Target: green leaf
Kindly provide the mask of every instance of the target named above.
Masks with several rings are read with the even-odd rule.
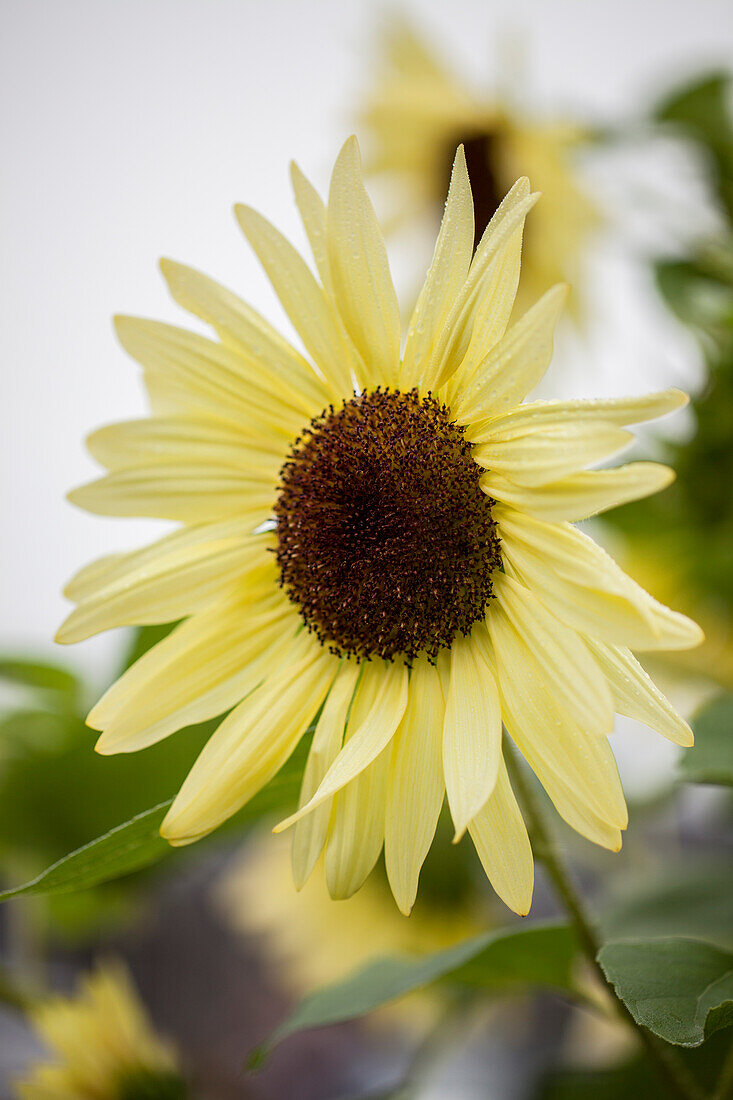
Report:
[[[75,701],[78,693],[79,685],[75,676],[67,670],[54,664],[8,657],[0,657],[0,679],[22,686],[54,692],[64,697],[69,701]]]
[[[720,199],[729,216],[733,221],[733,130],[728,103],[731,76],[723,71],[707,75],[674,92],[655,112],[657,120],[675,125],[680,131],[700,144],[707,151],[714,171]]]
[[[175,850],[158,833],[166,811],[174,800],[170,798],[126,821],[60,859],[30,881],[18,887],[0,893],[0,903],[21,895],[78,891],[84,890],[149,866]],[[275,814],[284,816],[294,808],[299,794],[302,771],[308,750],[307,736],[279,774],[222,827],[221,831],[242,829],[263,817]]]
[[[680,770],[683,778],[690,782],[733,786],[733,694],[726,694],[716,699],[699,712],[693,723],[695,746],[684,753],[680,763]]]
[[[555,924],[535,925],[518,929],[513,927],[487,933],[433,954],[420,957],[385,957],[376,959],[342,981],[323,988],[306,997],[288,1018],[279,1025],[267,1042],[254,1051],[249,1059],[250,1069],[260,1065],[274,1047],[288,1036],[303,1030],[342,1022],[363,1016],[392,1001],[438,980],[449,978],[461,983],[502,989],[540,985],[563,989],[572,989],[571,969],[576,950],[575,938],[569,926]]]
[[[127,874],[146,866],[162,857],[169,849],[168,843],[159,836],[159,828],[172,799],[141,813],[59,860],[29,882],[0,894],[0,902],[24,895],[79,891]]]
[[[645,869],[643,874],[621,876],[604,898],[602,924],[604,940],[667,938],[691,937],[724,949],[733,950],[733,880],[728,859],[707,859],[691,861],[677,858],[670,869]]]
[[[601,949],[598,959],[607,977],[636,1020],[666,1042],[684,1046],[697,1046],[715,1031],[733,1022],[733,953],[693,939],[669,939],[609,943]]]

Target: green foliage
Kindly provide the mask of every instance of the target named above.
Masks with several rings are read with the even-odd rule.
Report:
[[[733,129],[728,105],[730,86],[730,76],[726,73],[713,73],[701,78],[697,77],[692,83],[672,93],[656,110],[655,116],[658,121],[671,124],[688,137],[698,143],[708,156],[721,202],[729,217],[733,222]]]
[[[715,1031],[733,1024],[733,953],[693,939],[670,938],[653,941],[648,940],[608,943],[601,949],[598,959],[608,979],[637,1022],[668,1043],[685,1046],[697,1046]]]
[[[436,981],[449,979],[454,982],[487,990],[507,991],[535,987],[546,987],[568,991],[573,988],[572,966],[577,950],[574,934],[568,926],[557,924],[537,924],[518,929],[511,927],[481,935],[445,950],[417,958],[405,957],[387,957],[376,959],[342,981],[323,988],[306,997],[288,1018],[280,1024],[265,1044],[254,1051],[250,1059],[251,1068],[258,1066],[276,1045],[295,1032],[359,1018],[390,1002]]]
[[[602,928],[606,940],[632,939],[637,940],[688,936],[722,948],[733,950],[733,883],[729,859],[707,859],[693,861],[677,858],[671,867],[647,869],[640,875],[624,876],[607,895],[602,906]]]
[[[83,890],[130,873],[160,859],[168,851],[168,844],[160,837],[159,829],[171,799],[135,817],[61,859],[24,885],[0,893],[0,902],[24,895],[64,892]]]
[[[57,697],[57,706],[60,701],[71,707],[77,703],[80,692],[79,680],[70,672],[58,665],[4,656],[0,658],[0,681],[4,680],[12,684],[51,693]]]
[[[690,782],[733,786],[733,694],[727,693],[715,699],[700,711],[694,720],[695,746],[685,752],[680,763],[680,771],[683,778]]]

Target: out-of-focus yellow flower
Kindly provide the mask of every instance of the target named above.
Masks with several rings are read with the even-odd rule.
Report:
[[[43,1002],[31,1011],[31,1019],[39,1035],[56,1057],[56,1062],[35,1066],[15,1087],[18,1100],[182,1100],[188,1094],[178,1071],[174,1049],[155,1034],[127,972],[121,964],[108,962],[83,979],[79,990],[74,997],[54,997]]]
[[[384,36],[380,68],[360,118],[369,139],[368,169],[404,184],[395,218],[399,224],[427,210],[441,211],[456,146],[463,143],[474,196],[477,243],[505,193],[517,178],[526,174],[544,197],[527,228],[523,249],[521,282],[517,302],[518,314],[558,281],[574,285],[570,305],[577,315],[579,299],[577,288],[582,254],[590,234],[601,218],[582,187],[574,163],[581,146],[589,141],[587,131],[570,121],[532,119],[504,98],[475,92],[452,73],[409,24],[394,20]]]
[[[261,936],[281,984],[297,998],[333,982],[381,955],[431,953],[487,928],[487,918],[476,896],[445,896],[440,903],[422,898],[408,921],[395,909],[385,877],[372,875],[360,891],[347,900],[335,903],[329,897],[321,859],[300,892],[294,888],[289,847],[282,837],[258,837],[246,847],[219,883],[217,892],[221,910],[230,926],[247,936]],[[435,988],[403,999],[377,1013],[377,1024],[397,1024],[407,1030],[419,1032],[431,1022],[442,1001]]]
[[[163,822],[162,834],[174,844],[190,844],[216,829],[272,779],[316,719],[297,812],[277,828],[293,826],[295,884],[305,882],[323,850],[331,896],[347,899],[363,885],[383,850],[391,889],[403,913],[414,906],[420,873],[446,797],[458,840],[468,832],[495,891],[518,914],[530,910],[534,870],[530,843],[503,756],[504,726],[569,825],[594,842],[618,851],[628,812],[608,737],[617,712],[639,718],[679,745],[692,743],[692,732],[648,677],[630,650],[687,649],[703,639],[696,624],[652,599],[573,523],[666,487],[674,475],[655,462],[588,470],[625,449],[634,437],[625,426],[662,416],[687,402],[678,390],[632,398],[523,403],[547,371],[566,288],[553,287],[516,323],[510,323],[517,288],[525,220],[536,200],[525,177],[504,198],[475,249],[473,201],[464,150],[458,149],[434,257],[402,343],[401,318],[381,230],[362,180],[359,147],[352,137],[336,158],[327,205],[296,168],[292,179],[320,281],[282,235],[254,209],[238,207],[239,220],[313,360],[307,360],[240,299],[198,272],[166,261],[164,271],[176,301],[213,325],[218,341],[147,320],[121,318],[117,328],[126,349],[143,365],[153,408],[151,418],[101,428],[88,443],[108,474],[72,493],[74,502],[97,514],[154,516],[180,521],[181,527],[144,550],[105,558],[82,569],[66,591],[79,603],[59,632],[59,641],[76,641],[110,627],[185,619],[116,682],[89,714],[102,753],[136,751],[187,725],[229,712],[198,757]]]

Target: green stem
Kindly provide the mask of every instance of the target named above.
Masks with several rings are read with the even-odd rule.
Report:
[[[673,1096],[681,1100],[703,1100],[704,1094],[673,1050],[636,1021],[626,1005],[619,999],[613,986],[608,980],[597,958],[602,945],[593,920],[587,910],[583,899],[572,880],[552,835],[546,824],[544,811],[535,791],[525,776],[513,745],[505,738],[505,758],[513,786],[532,840],[535,858],[542,862],[557,894],[572,922],[584,954],[605,988],[610,991],[618,1013],[628,1026],[635,1031],[647,1055]]]

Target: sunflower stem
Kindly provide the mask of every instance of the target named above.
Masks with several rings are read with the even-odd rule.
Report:
[[[570,918],[584,954],[605,988],[610,992],[618,1014],[630,1028],[634,1030],[648,1057],[673,1096],[681,1100],[704,1100],[704,1094],[674,1051],[636,1021],[607,978],[598,960],[598,955],[602,945],[594,920],[586,908],[585,901],[575,885],[546,820],[544,810],[535,790],[525,775],[516,750],[509,740],[505,738],[504,753],[512,784],[527,825],[536,859],[542,863],[561,903]]]

